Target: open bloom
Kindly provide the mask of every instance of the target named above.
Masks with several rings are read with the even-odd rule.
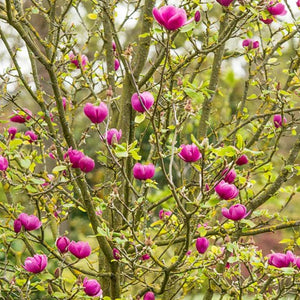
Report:
[[[103,292],[100,284],[97,280],[93,279],[89,280],[86,278],[85,277],[83,283],[84,291],[88,296],[97,297],[101,296]]]
[[[248,49],[248,50],[253,49],[255,49],[259,47],[259,41],[255,41],[251,39],[245,39],[244,41],[243,39],[242,46],[244,47]]]
[[[187,21],[187,17],[186,13],[184,9],[175,7],[171,5],[167,5],[169,6],[163,6],[159,8],[159,9],[155,7],[152,12],[155,19],[158,23],[168,30],[176,30],[185,25],[186,21]]]
[[[79,162],[79,166],[80,170],[86,173],[87,173],[93,170],[95,166],[95,163],[93,159],[87,156],[83,156],[80,160]]]
[[[43,271],[46,268],[48,260],[47,256],[45,254],[41,255],[40,255],[37,254],[32,257],[27,257],[24,263],[24,264],[23,268],[27,271],[33,273],[39,273]]]
[[[25,134],[25,136],[29,137],[29,143],[32,143],[38,139],[38,135],[37,135],[32,131],[26,131]]]
[[[122,132],[121,128],[118,132],[118,130],[114,128],[111,129],[106,132],[106,139],[108,144],[111,145],[115,143],[118,143],[122,136]]]
[[[17,132],[17,128],[15,127],[10,127],[9,129],[8,127],[8,132],[11,139],[12,141],[14,139]]]
[[[164,211],[162,208],[159,212],[159,219],[163,220],[167,217],[171,216],[172,214],[172,212],[170,211]]]
[[[222,173],[222,175],[226,174],[224,178],[224,181],[228,183],[233,183],[237,175],[234,169],[231,169],[228,173],[228,169],[226,167]]]
[[[152,163],[145,165],[138,163],[136,163],[133,168],[133,175],[136,179],[141,180],[145,180],[149,179],[153,177],[155,173],[155,167]]]
[[[0,171],[5,171],[8,167],[8,160],[4,157],[0,155]]]
[[[291,263],[295,263],[296,261],[296,259],[294,255],[291,251],[287,251],[287,253],[286,254],[280,253],[273,253],[268,255],[268,264],[274,266],[278,268],[288,267]]]
[[[207,249],[209,246],[209,242],[207,238],[203,237],[199,238],[197,238],[196,243],[196,247],[197,251],[201,254],[205,253]]]
[[[29,120],[31,119],[32,113],[31,111],[25,108],[24,111],[25,112],[21,112],[17,111],[11,118],[10,116],[10,121],[17,123],[24,123]]]
[[[69,58],[71,63],[75,65],[78,70],[80,67],[80,63],[83,69],[84,69],[88,62],[88,59],[86,55],[73,55],[75,54],[71,51],[69,54]]]
[[[29,215],[25,213],[21,213],[18,217],[18,221],[19,220],[26,231],[30,231],[35,230],[41,227],[42,226],[42,222],[34,215]],[[19,225],[18,226],[19,228]]]
[[[217,0],[217,2],[223,6],[227,7],[235,0]]]
[[[279,3],[275,4],[272,0],[267,8],[267,9],[271,15],[276,16],[276,15],[280,15],[282,16],[286,14],[288,12],[285,9],[285,5],[281,3]]]
[[[273,120],[274,126],[277,128],[281,127],[283,125],[282,123],[286,124],[284,123],[287,123],[287,119],[284,116],[283,121],[283,122],[282,121],[282,116],[280,114],[276,114],[275,116],[274,114]]]
[[[70,147],[67,152],[64,156],[64,158],[65,160],[68,156],[71,163],[72,163],[72,167],[75,168],[79,168],[79,163],[81,159],[85,156],[81,151],[74,149],[71,148],[73,147]]]
[[[248,158],[244,153],[243,155],[239,157],[236,161],[236,164],[240,166],[248,163]]]
[[[132,108],[137,111],[140,112],[144,112],[149,109],[153,105],[154,101],[154,99],[153,95],[149,92],[145,91],[147,92],[140,93],[140,95],[139,95],[136,93],[133,94],[131,100]]]
[[[108,114],[108,110],[107,105],[103,102],[101,102],[100,105],[96,106],[90,103],[87,103],[84,108],[84,112],[87,117],[91,120],[91,122],[96,124],[99,123],[103,122],[105,118],[106,118]]]
[[[222,208],[222,215],[227,218],[235,221],[238,220],[240,220],[247,217],[248,216],[250,212],[247,213],[247,210],[245,206],[241,204],[235,204],[237,205],[232,205],[229,209],[225,208]]]
[[[231,184],[228,183],[223,180],[215,187],[216,194],[217,193],[221,199],[229,200],[230,199],[234,199],[239,193],[239,191],[235,185]]]
[[[59,237],[56,241],[56,245],[59,251],[59,252],[64,253],[68,252],[68,247],[70,243],[70,241],[67,237],[63,236]]]
[[[69,252],[70,252],[75,256],[80,259],[87,257],[91,254],[91,248],[88,242],[79,241],[79,242],[72,241],[69,245],[68,248]]]
[[[193,144],[183,145],[179,146],[182,148],[178,155],[180,158],[186,162],[195,162],[201,158],[202,156],[198,148],[195,144],[191,143]]]
[[[155,300],[155,296],[153,292],[148,292],[144,295],[143,300]]]

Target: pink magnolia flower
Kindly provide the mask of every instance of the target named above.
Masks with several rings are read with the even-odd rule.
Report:
[[[149,291],[150,292],[148,292],[143,296],[143,300],[155,300],[155,296],[154,293]]]
[[[32,113],[30,110],[25,108],[24,111],[20,112],[20,111],[15,112],[15,113],[11,118],[10,116],[10,121],[17,123],[24,123],[29,120],[31,119]]]
[[[85,156],[81,151],[74,149],[73,151],[72,147],[70,147],[67,152],[66,154],[65,152],[64,158],[65,160],[68,156],[71,163],[72,163],[72,167],[75,168],[79,168],[79,163],[81,159]]]
[[[14,139],[17,132],[18,131],[16,127],[10,127],[9,129],[8,127],[8,132],[10,136],[11,140],[13,140]]]
[[[133,94],[131,100],[132,108],[137,111],[140,112],[145,112],[145,111],[150,109],[154,102],[154,98],[152,94],[151,93],[146,91],[147,92],[140,93],[140,95],[139,95],[136,93]]]
[[[239,157],[236,161],[236,164],[240,166],[248,163],[248,158],[244,153],[243,155]]]
[[[168,217],[172,215],[172,212],[170,211],[164,211],[164,209],[161,209],[159,212],[159,219],[163,220],[167,217]]]
[[[32,143],[38,139],[38,135],[37,135],[32,131],[27,131],[24,133],[26,134],[24,135],[29,137],[29,143]]]
[[[203,237],[199,238],[197,238],[196,243],[196,247],[197,251],[201,254],[204,254],[209,246],[209,242],[207,238]]]
[[[176,30],[185,25],[186,21],[187,21],[187,17],[186,13],[184,9],[175,7],[170,5],[166,6],[163,6],[159,9],[155,7],[152,12],[154,17],[156,21],[166,29],[171,31]]]
[[[84,291],[88,296],[97,297],[101,296],[103,292],[100,284],[97,280],[93,279],[89,280],[86,278],[85,277],[83,283]]]
[[[49,181],[45,181],[42,185],[44,187],[48,186],[50,183],[49,182],[50,180],[50,182],[54,180],[55,176],[52,174],[47,174],[47,176],[49,180]]]
[[[247,217],[250,213],[249,211],[247,214],[247,210],[245,206],[241,204],[237,204],[232,206],[228,209],[226,208],[222,208],[222,215],[227,218],[235,221],[238,220],[240,220]]]
[[[259,41],[255,41],[251,39],[245,39],[244,41],[243,39],[242,46],[244,47],[248,49],[248,50],[255,49],[259,47]]]
[[[141,180],[145,180],[149,179],[153,177],[155,173],[155,167],[152,163],[145,165],[138,163],[136,163],[133,168],[133,175],[136,179]]]
[[[273,253],[268,255],[268,264],[274,266],[278,268],[289,267],[290,264],[292,263],[296,263],[296,259],[294,255],[291,251],[287,251],[287,253],[286,254],[280,253]]]
[[[235,185],[231,184],[228,183],[223,180],[215,187],[216,194],[217,193],[221,199],[229,200],[230,199],[234,199],[239,193],[239,191]]]
[[[68,247],[70,243],[70,241],[67,237],[63,236],[59,237],[56,241],[56,246],[58,249],[60,253],[64,253],[68,252]]]
[[[116,72],[119,68],[120,66],[120,63],[118,59],[115,59],[114,64],[114,68]]]
[[[113,248],[113,255],[116,260],[120,260],[121,259],[121,255],[119,250],[115,248]]]
[[[112,45],[113,51],[116,51],[116,45],[114,41],[113,40]]]
[[[300,257],[298,257],[295,259],[295,263],[298,268],[300,268]],[[299,1],[300,1],[300,0],[299,0]]]
[[[297,0],[296,4],[298,8],[299,6],[300,8],[300,0]]]
[[[62,97],[62,100],[64,111],[66,108],[67,101],[66,97]]]
[[[200,21],[201,17],[200,11],[198,9],[195,13],[194,18],[195,22],[198,23]]]
[[[223,6],[227,7],[235,0],[217,0],[218,3]]]
[[[93,170],[95,166],[95,163],[93,159],[87,156],[83,156],[80,160],[79,162],[79,166],[80,170],[86,173],[87,173]]]
[[[224,181],[228,183],[233,183],[237,175],[234,169],[231,169],[228,173],[228,168],[227,168],[223,170],[222,175],[226,174],[224,178]]]
[[[182,148],[178,155],[180,158],[186,162],[195,162],[201,158],[202,156],[198,148],[195,144],[191,143],[193,144],[183,145],[179,146]]]
[[[285,5],[281,3],[277,3],[277,4],[272,1],[271,1],[268,6],[267,9],[271,15],[275,16],[280,15],[282,16],[286,14],[288,12],[285,9]]]
[[[105,136],[108,144],[111,145],[115,143],[118,143],[122,136],[122,131],[120,128],[119,132],[117,129],[113,128],[107,131]]]
[[[51,159],[55,160],[56,159],[55,155],[51,152],[48,154]]]
[[[27,257],[24,263],[24,264],[23,268],[27,271],[33,273],[39,273],[43,271],[46,268],[48,260],[47,256],[45,254],[41,255],[36,254],[34,257]]]
[[[15,219],[14,223],[13,227],[14,225],[14,229],[15,233],[19,233],[20,232],[22,228],[22,224],[21,220],[17,219]]]
[[[68,248],[69,252],[70,252],[75,256],[80,259],[88,257],[91,253],[91,248],[88,242],[79,241],[79,242],[72,241],[69,245]]]
[[[88,59],[86,55],[73,55],[75,54],[71,51],[69,54],[69,58],[71,63],[75,65],[78,70],[80,67],[80,63],[82,67],[84,70],[86,65],[87,65],[88,61]]]
[[[268,18],[264,19],[260,18],[260,19],[263,23],[267,24],[267,25],[272,23],[274,20],[273,18]]]
[[[106,118],[108,114],[108,110],[107,105],[103,102],[101,102],[100,105],[96,106],[90,103],[87,103],[84,108],[84,112],[87,117],[92,121],[90,122],[97,124],[103,122],[105,118]]]
[[[6,171],[6,170],[8,167],[8,160],[4,157],[0,155],[0,171]]]
[[[26,231],[30,231],[35,230],[41,227],[42,226],[42,222],[34,215],[29,215],[25,213],[21,213],[18,217],[18,221],[19,219],[22,225]]]
[[[149,260],[150,259],[150,255],[147,253],[143,255],[140,257],[140,260],[144,260],[142,261]]]
[[[285,125],[287,122],[287,120],[284,116],[283,121],[282,123],[282,117],[280,114],[276,114],[275,116],[274,114],[273,120],[274,126],[277,128],[282,127],[283,123],[282,125],[283,122]]]

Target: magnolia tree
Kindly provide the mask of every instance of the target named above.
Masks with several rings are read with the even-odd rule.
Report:
[[[183,1],[79,1],[2,0],[0,4],[1,66],[1,122],[3,126],[0,145],[1,206],[1,222],[0,283],[1,299],[87,299],[93,296],[107,299],[178,299],[190,294],[198,294],[197,299],[243,299],[247,295],[256,299],[286,299],[290,295],[299,300],[300,260],[296,254],[300,241],[296,230],[300,219],[289,219],[286,212],[299,188],[295,179],[300,169],[296,160],[300,149],[299,120],[299,23],[297,2],[231,0]],[[284,240],[287,248],[281,253],[262,253],[252,237],[267,232],[274,232],[291,227],[295,234]],[[272,210],[267,209],[266,202],[273,203]]]

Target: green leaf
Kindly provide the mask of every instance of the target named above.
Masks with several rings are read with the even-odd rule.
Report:
[[[289,239],[284,239],[282,240],[278,243],[291,244],[289,243],[293,240]]]
[[[184,88],[184,92],[193,100],[194,100],[198,103],[201,103],[203,101],[204,97],[202,93],[198,91],[193,90],[195,89],[188,88]]]
[[[242,219],[241,221],[240,219],[240,222],[247,225],[251,228],[255,227],[257,225],[255,223],[250,220],[246,219]]]
[[[58,173],[59,172],[67,169],[67,167],[63,165],[59,165],[59,166],[54,167],[52,171],[52,173]]]
[[[64,293],[60,292],[55,292],[50,296],[58,298],[65,298],[68,296]]]
[[[135,123],[138,124],[142,123],[145,119],[145,114],[140,114],[136,116],[135,119]]]
[[[38,184],[39,185],[45,183],[45,180],[43,179],[34,178],[30,178],[30,181],[34,183],[34,184]]]
[[[236,136],[237,140],[237,145],[236,143],[237,148],[241,150],[242,148],[243,150],[244,145],[244,141],[242,136],[241,134],[237,134]]]
[[[216,206],[220,201],[220,199],[218,198],[212,198],[207,202],[205,203],[203,207],[209,208],[212,207]]]
[[[28,169],[30,167],[31,163],[32,162],[28,159],[21,159],[20,162],[21,167],[25,169]]]
[[[224,157],[222,156],[233,157],[237,154],[237,149],[235,147],[231,146],[226,146],[228,147],[223,147],[215,149],[213,149],[213,152],[219,156]]]
[[[28,192],[32,193],[36,193],[37,191],[37,189],[30,185],[26,185],[25,188],[26,188]]]
[[[200,143],[198,141],[192,133],[191,135],[191,140],[197,147],[201,149],[202,148]]]
[[[23,141],[20,139],[15,139],[11,141],[10,142],[10,150],[15,150],[19,145],[23,144]]]
[[[190,31],[195,28],[195,24],[196,23],[192,22],[190,23],[185,26],[181,27],[180,32],[184,33]]]
[[[128,153],[130,153],[133,158],[133,159],[138,160],[142,159],[141,158],[141,156],[135,151],[137,150],[132,150]]]
[[[89,15],[88,13],[88,18],[92,20],[96,20],[98,16],[97,15],[96,13],[90,13]]]

